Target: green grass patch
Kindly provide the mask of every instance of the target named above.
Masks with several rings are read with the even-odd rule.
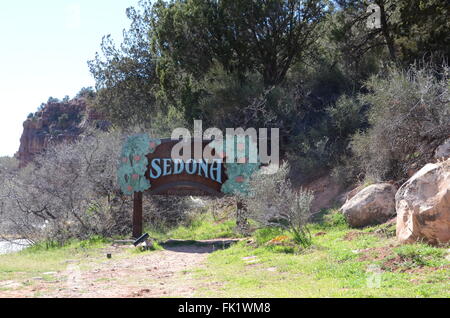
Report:
[[[99,237],[94,237],[85,241],[73,241],[63,246],[52,242],[44,242],[34,245],[19,252],[5,255],[0,255],[0,280],[9,280],[20,279],[38,276],[42,276],[43,273],[63,270],[72,262],[79,262],[97,256],[99,252],[98,249],[107,246],[108,241]]]
[[[181,225],[170,229],[164,228],[154,229],[150,228],[146,230],[149,233],[150,237],[157,239],[161,241],[166,240],[170,238],[174,239],[193,240],[202,240],[222,238],[235,238],[240,236],[235,231],[236,224],[235,220],[226,219],[224,220],[215,220],[211,213],[205,213],[197,216],[186,225]]]
[[[405,245],[398,247],[394,249],[395,253],[404,261],[406,266],[411,268],[416,267],[426,266],[431,267],[437,267],[446,265],[448,263],[445,259],[446,253],[446,249],[433,247],[426,244],[420,243],[410,245]]]
[[[330,209],[328,210],[324,209],[317,214],[314,218],[314,222],[310,226],[311,229],[322,230],[331,229],[329,228],[338,229],[348,229],[349,227],[347,223],[343,214],[337,209]]]
[[[267,228],[263,228],[256,231],[255,230],[254,237],[258,245],[262,245],[279,236],[288,234],[287,232],[279,228],[275,227],[269,227]]]
[[[85,249],[102,247],[106,244],[112,241],[108,239],[100,236],[93,236],[86,240],[71,240],[63,244],[59,243],[55,241],[49,241],[39,242],[27,248],[22,251],[24,253],[33,253],[37,252],[53,250],[58,249]]]
[[[391,225],[382,225],[361,230],[350,229],[343,221],[342,215],[333,211],[324,212],[322,221],[310,226],[314,244],[309,248],[292,250],[284,246],[271,246],[266,243],[286,233],[277,229],[261,229],[255,232],[253,245],[241,242],[226,249],[215,252],[209,256],[207,267],[196,271],[197,279],[220,282],[215,290],[210,287],[198,291],[197,296],[206,297],[378,297],[450,297],[449,285],[450,281],[450,262],[445,259],[448,250],[421,244],[398,246],[394,237],[385,234],[381,229],[389,230]],[[382,266],[388,259],[400,259],[406,262],[412,262],[417,271],[405,271],[400,268],[389,269]]]

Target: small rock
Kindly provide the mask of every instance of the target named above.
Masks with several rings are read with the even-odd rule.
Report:
[[[250,259],[252,260],[247,260],[246,262],[247,264],[251,264],[259,262],[259,260],[257,259]]]
[[[242,260],[246,261],[249,260],[254,259],[257,257],[255,256],[250,256],[246,257],[243,257]]]
[[[55,275],[58,273],[56,272],[44,272],[46,273],[42,273],[42,275]]]

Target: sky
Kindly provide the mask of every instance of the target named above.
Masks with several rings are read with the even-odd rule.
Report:
[[[0,0],[0,156],[12,156],[18,150],[24,122],[28,114],[36,111],[40,104],[47,101],[50,96],[61,99],[67,95],[73,98],[82,87],[95,86],[95,82],[89,72],[87,61],[93,59],[100,48],[101,38],[109,33],[118,45],[122,40],[122,30],[128,28],[130,23],[125,13],[126,8],[137,5],[138,0],[20,0],[11,1]]]

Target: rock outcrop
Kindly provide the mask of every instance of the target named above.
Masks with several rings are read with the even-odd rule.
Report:
[[[379,224],[383,223],[395,216],[395,200],[396,188],[394,185],[387,183],[381,183],[368,186],[356,194],[343,205],[341,209],[349,225],[353,227],[362,227],[370,225]]]
[[[50,102],[37,112],[30,115],[23,125],[23,131],[20,142],[20,147],[15,157],[20,161],[20,167],[26,166],[37,155],[43,152],[49,145],[54,143],[69,142],[76,140],[88,125],[90,122],[97,121],[101,124],[102,128],[109,126],[104,123],[102,116],[91,110],[87,110],[86,104],[83,99],[75,99],[68,102]]]
[[[418,241],[425,241],[432,244],[442,243],[450,241],[450,158],[447,161],[435,164],[427,164],[405,183],[401,186],[396,195],[397,223],[396,231],[398,240],[401,242],[408,243]]]
[[[343,186],[336,181],[333,177],[329,176],[323,176],[303,186],[304,188],[313,192],[314,196],[311,206],[311,212],[314,213],[318,212],[322,209],[325,209],[333,207],[334,203],[339,200],[339,195],[344,191]]]

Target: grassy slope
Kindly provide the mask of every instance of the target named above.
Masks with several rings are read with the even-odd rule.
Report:
[[[221,287],[214,289],[209,288],[199,291],[198,296],[232,297],[450,297],[450,263],[444,258],[447,252],[446,248],[436,248],[421,244],[398,246],[392,234],[392,227],[381,226],[359,230],[351,230],[341,221],[339,215],[334,215],[326,222],[312,227],[313,236],[321,231],[322,235],[314,236],[313,246],[307,250],[294,252],[289,248],[277,246],[264,246],[263,242],[281,233],[264,233],[258,237],[258,248],[243,242],[228,249],[216,252],[210,256],[207,268],[198,270],[197,276],[208,281],[222,282]],[[381,282],[379,288],[368,288],[368,280],[372,274],[367,270],[381,269]],[[254,256],[251,260],[257,260],[250,263],[248,258]]]

